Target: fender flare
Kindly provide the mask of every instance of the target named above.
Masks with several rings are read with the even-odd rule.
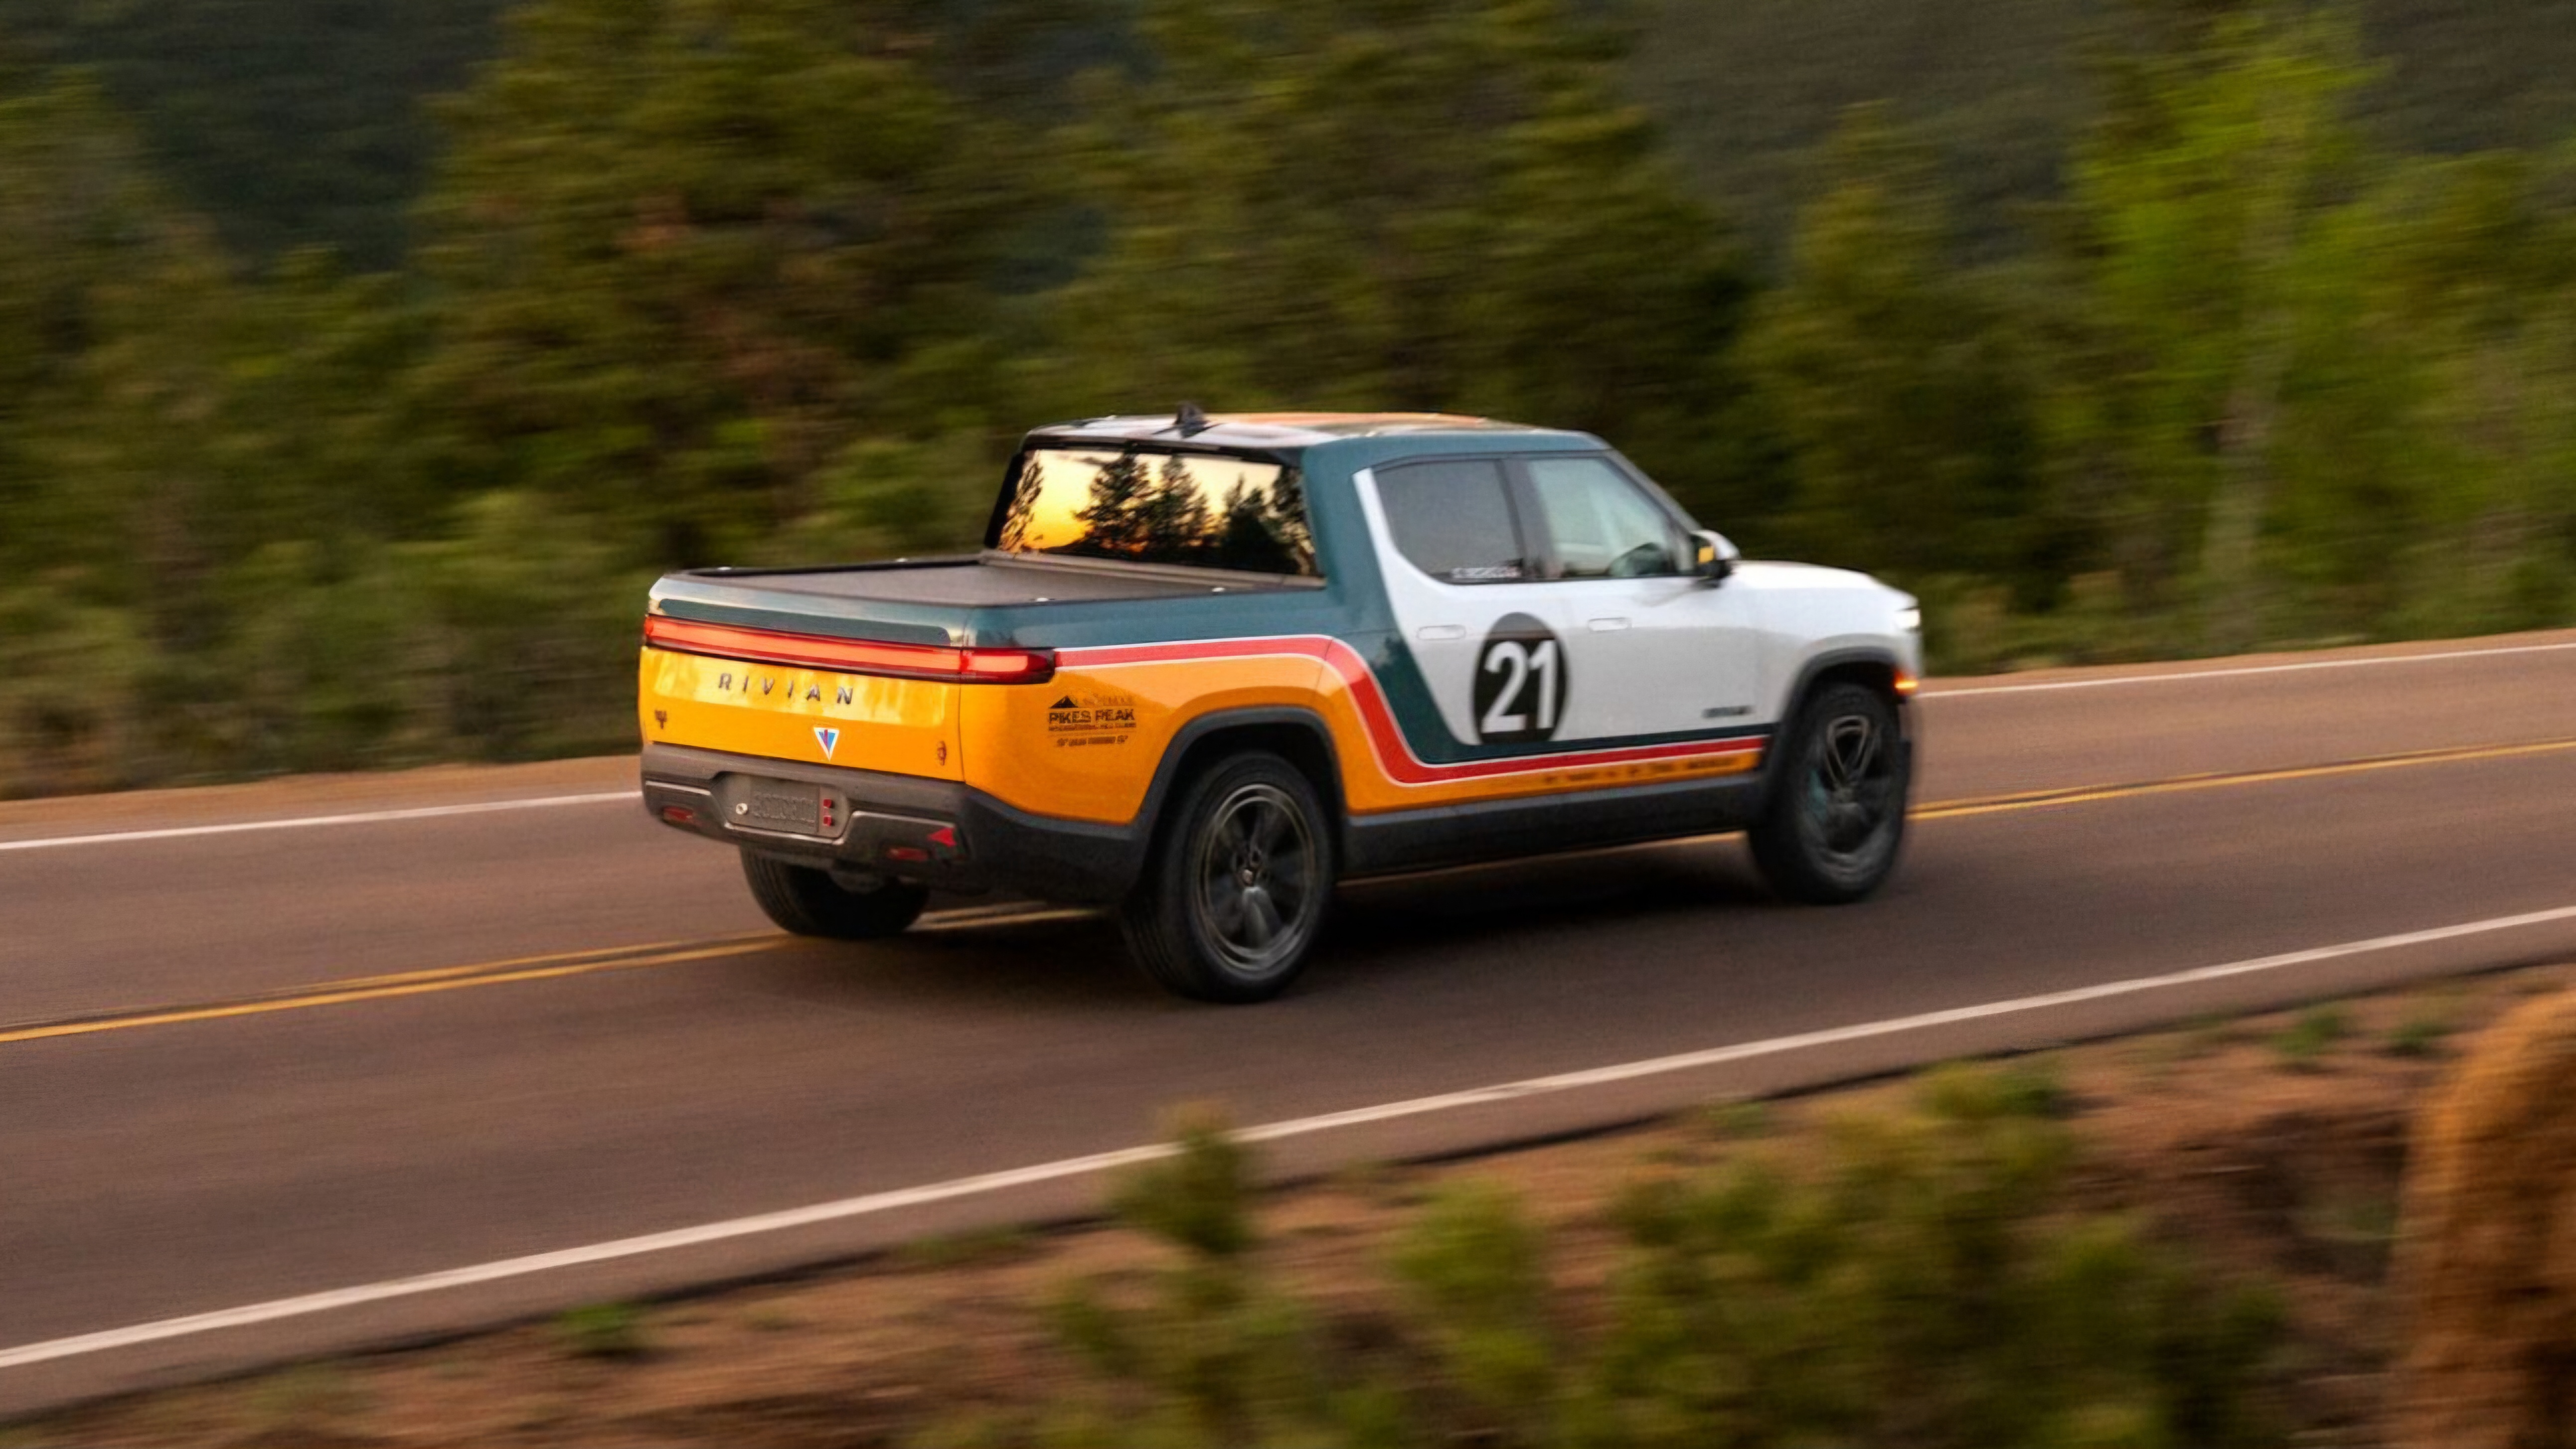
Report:
[[[1213,736],[1239,729],[1292,729],[1311,739],[1326,767],[1324,778],[1315,782],[1338,850],[1344,845],[1347,816],[1342,765],[1330,731],[1321,714],[1308,706],[1272,705],[1219,709],[1194,717],[1175,732],[1167,745],[1131,824],[1143,851],[1149,852],[1158,838],[1164,810],[1180,780],[1182,766],[1196,747]]]
[[[1854,665],[1865,665],[1885,669],[1893,679],[1903,668],[1893,652],[1880,648],[1855,646],[1826,650],[1803,661],[1795,677],[1773,731],[1771,748],[1766,751],[1763,774],[1772,777],[1771,763],[1808,702],[1820,677],[1829,671]],[[1900,740],[1910,754],[1916,748],[1918,728],[1906,697],[1890,690],[1890,700],[1894,706]]]

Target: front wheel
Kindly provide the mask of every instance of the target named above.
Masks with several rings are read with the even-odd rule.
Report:
[[[1758,866],[1773,890],[1785,899],[1818,905],[1857,901],[1875,891],[1892,871],[1903,835],[1910,784],[1910,756],[1901,737],[1894,706],[1879,692],[1858,684],[1835,683],[1819,691],[1778,743],[1770,799],[1747,835]]]
[[[855,889],[840,883],[828,870],[792,864],[747,850],[742,854],[745,877],[756,901],[775,924],[795,934],[850,940],[879,939],[899,934],[911,926],[927,904],[927,888],[881,876],[871,888]]]
[[[1131,952],[1145,972],[1170,991],[1198,1000],[1245,1004],[1278,995],[1300,971],[1323,921],[1335,874],[1324,812],[1307,777],[1277,755],[1250,753],[1232,757],[1201,774],[1185,789],[1142,880],[1122,909],[1122,927]]]

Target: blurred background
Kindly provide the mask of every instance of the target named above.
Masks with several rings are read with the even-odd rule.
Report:
[[[2330,7],[2198,0],[851,0],[0,0],[0,795],[627,746],[641,591],[670,566],[822,561],[974,543],[1014,437],[1051,418],[1176,406],[1448,409],[1598,431],[1747,548],[1876,570],[1925,595],[1936,666],[1955,671],[2565,625],[2576,606],[2576,0],[2362,0]]]

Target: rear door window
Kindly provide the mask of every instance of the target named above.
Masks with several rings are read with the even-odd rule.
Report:
[[[1439,460],[1389,466],[1376,471],[1377,491],[1395,546],[1411,564],[1436,580],[1460,584],[1517,581],[1529,577],[1527,557],[1500,463],[1489,460]]]

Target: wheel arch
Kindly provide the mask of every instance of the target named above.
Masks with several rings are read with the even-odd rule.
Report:
[[[1338,753],[1323,719],[1317,712],[1297,706],[1268,706],[1219,710],[1197,717],[1178,730],[1164,752],[1139,814],[1140,835],[1149,853],[1159,843],[1171,801],[1184,783],[1222,758],[1249,751],[1265,751],[1280,756],[1307,777],[1326,813],[1337,860],[1347,856],[1347,812]]]
[[[1898,688],[1903,666],[1893,652],[1877,648],[1852,647],[1824,651],[1803,661],[1786,697],[1780,720],[1783,730],[1794,722],[1810,698],[1828,683],[1854,682],[1874,690],[1896,708],[1901,723],[1907,719],[1906,694]]]
[[[1844,682],[1857,683],[1877,693],[1892,706],[1901,740],[1910,754],[1917,746],[1917,725],[1907,693],[1898,687],[1905,666],[1891,650],[1869,647],[1849,647],[1825,650],[1804,660],[1785,699],[1765,762],[1766,778],[1774,773],[1767,767],[1799,720],[1809,701],[1826,686]]]

